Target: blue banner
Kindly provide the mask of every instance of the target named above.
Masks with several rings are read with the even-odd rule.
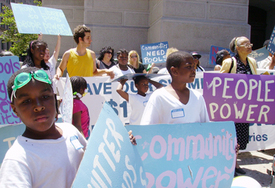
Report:
[[[11,124],[16,124],[21,122],[21,120],[14,114],[12,109],[10,105],[10,102],[7,90],[7,84],[10,77],[13,73],[20,69],[19,57],[15,56],[3,56],[5,57],[0,57],[0,115],[1,113],[0,121],[0,125]]]
[[[60,9],[49,8],[37,6],[22,4],[11,3],[12,10],[15,18],[16,23],[18,30],[19,33],[30,34],[37,34],[41,33],[51,35],[57,35],[59,34],[65,36],[72,36],[72,33],[70,27],[64,14],[62,10]]]
[[[144,44],[140,45],[141,50],[142,60],[143,64],[160,63],[162,63],[166,62],[166,54],[167,50],[169,47],[167,40],[166,42],[153,43],[149,44]]]
[[[274,55],[275,51],[275,25],[274,28],[270,38],[270,42],[269,42],[267,50],[273,55]]]
[[[141,126],[135,125],[126,126],[127,130],[132,130],[137,140],[137,147],[145,169],[148,183],[147,188],[156,187],[230,187],[234,174],[236,157],[235,152],[236,140],[235,127],[233,122],[212,122],[210,123],[174,124],[165,124]]]
[[[145,172],[143,168],[141,159],[136,149],[136,146],[132,145],[129,139],[129,136],[121,121],[111,107],[106,103],[105,103],[96,124],[88,141],[88,145],[78,171],[76,178],[72,187],[146,187]]]
[[[267,51],[266,47],[262,47],[262,48],[252,51],[248,56],[253,58],[257,61],[255,62],[261,61],[265,59],[269,56],[269,52]]]
[[[224,49],[228,51],[232,57],[233,55],[234,57],[234,53],[230,51],[230,49],[217,46],[212,45],[210,49],[209,62],[209,64],[214,65],[216,65],[216,56],[217,52]]]

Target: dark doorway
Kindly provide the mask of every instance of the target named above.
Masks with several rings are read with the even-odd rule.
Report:
[[[270,36],[266,36],[266,28],[267,24],[266,23],[267,15],[266,11],[260,8],[252,6],[249,6],[249,11],[248,24],[250,24],[251,28],[251,43],[253,43],[253,50],[258,49],[262,47],[265,40],[270,38]]]

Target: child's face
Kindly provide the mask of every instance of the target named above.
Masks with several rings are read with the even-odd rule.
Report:
[[[186,83],[192,83],[194,81],[196,74],[196,65],[192,57],[186,57],[181,63],[179,68],[175,68],[175,74],[181,82]]]
[[[38,132],[40,134],[48,130],[54,125],[56,114],[57,114],[55,105],[55,97],[51,85],[32,79],[28,84],[16,90],[16,97],[11,105],[12,108],[15,113],[22,121],[26,125],[27,129],[34,133]]]
[[[148,83],[149,85],[148,79],[144,78],[145,79],[141,79],[138,84],[135,84],[136,88],[138,89],[139,93],[145,94],[148,90]]]
[[[41,44],[38,43],[35,47],[34,49],[31,49],[32,55],[33,53],[33,58],[34,60],[38,60],[40,62],[44,59],[46,47],[45,45]]]

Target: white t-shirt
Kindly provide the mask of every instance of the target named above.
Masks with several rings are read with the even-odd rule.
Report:
[[[261,69],[269,69],[270,63],[271,65],[272,58],[273,57],[269,56],[268,57],[261,61],[258,61],[257,64],[258,68]]]
[[[146,96],[142,96],[138,94],[129,94],[129,104],[131,108],[131,113],[129,121],[130,125],[140,125],[141,118],[146,105],[152,93],[148,93],[150,94],[146,94]]]
[[[18,136],[11,148],[10,148],[6,154],[0,169],[0,187],[3,188],[7,187],[30,188],[54,188],[52,187],[64,188],[71,187],[86,148],[87,142],[81,134],[72,124],[66,123],[56,123],[56,125],[62,129],[63,133],[62,137],[55,139],[41,139],[43,140],[30,139],[23,136]]]
[[[203,96],[198,92],[194,90],[190,89],[189,101],[186,105],[182,103],[164,88],[160,88],[153,93],[150,98],[145,108],[141,121],[140,125],[163,124],[191,123],[199,122],[201,123],[205,122],[209,122],[209,117],[207,111],[205,102]]]
[[[114,71],[113,72],[115,75],[114,79],[115,78],[117,78],[126,74],[132,73],[136,73],[135,72],[132,68],[128,67],[128,69],[126,71],[122,70],[118,67],[120,65],[116,65],[112,67],[108,70]]]

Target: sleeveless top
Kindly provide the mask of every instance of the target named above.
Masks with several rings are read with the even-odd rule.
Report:
[[[93,59],[89,50],[86,49],[86,51],[85,55],[81,56],[77,55],[74,50],[75,49],[71,49],[70,52],[70,56],[68,60],[67,66],[67,70],[69,74],[70,77],[75,76],[88,77],[92,77],[93,75],[94,70],[93,69],[94,64]]]

